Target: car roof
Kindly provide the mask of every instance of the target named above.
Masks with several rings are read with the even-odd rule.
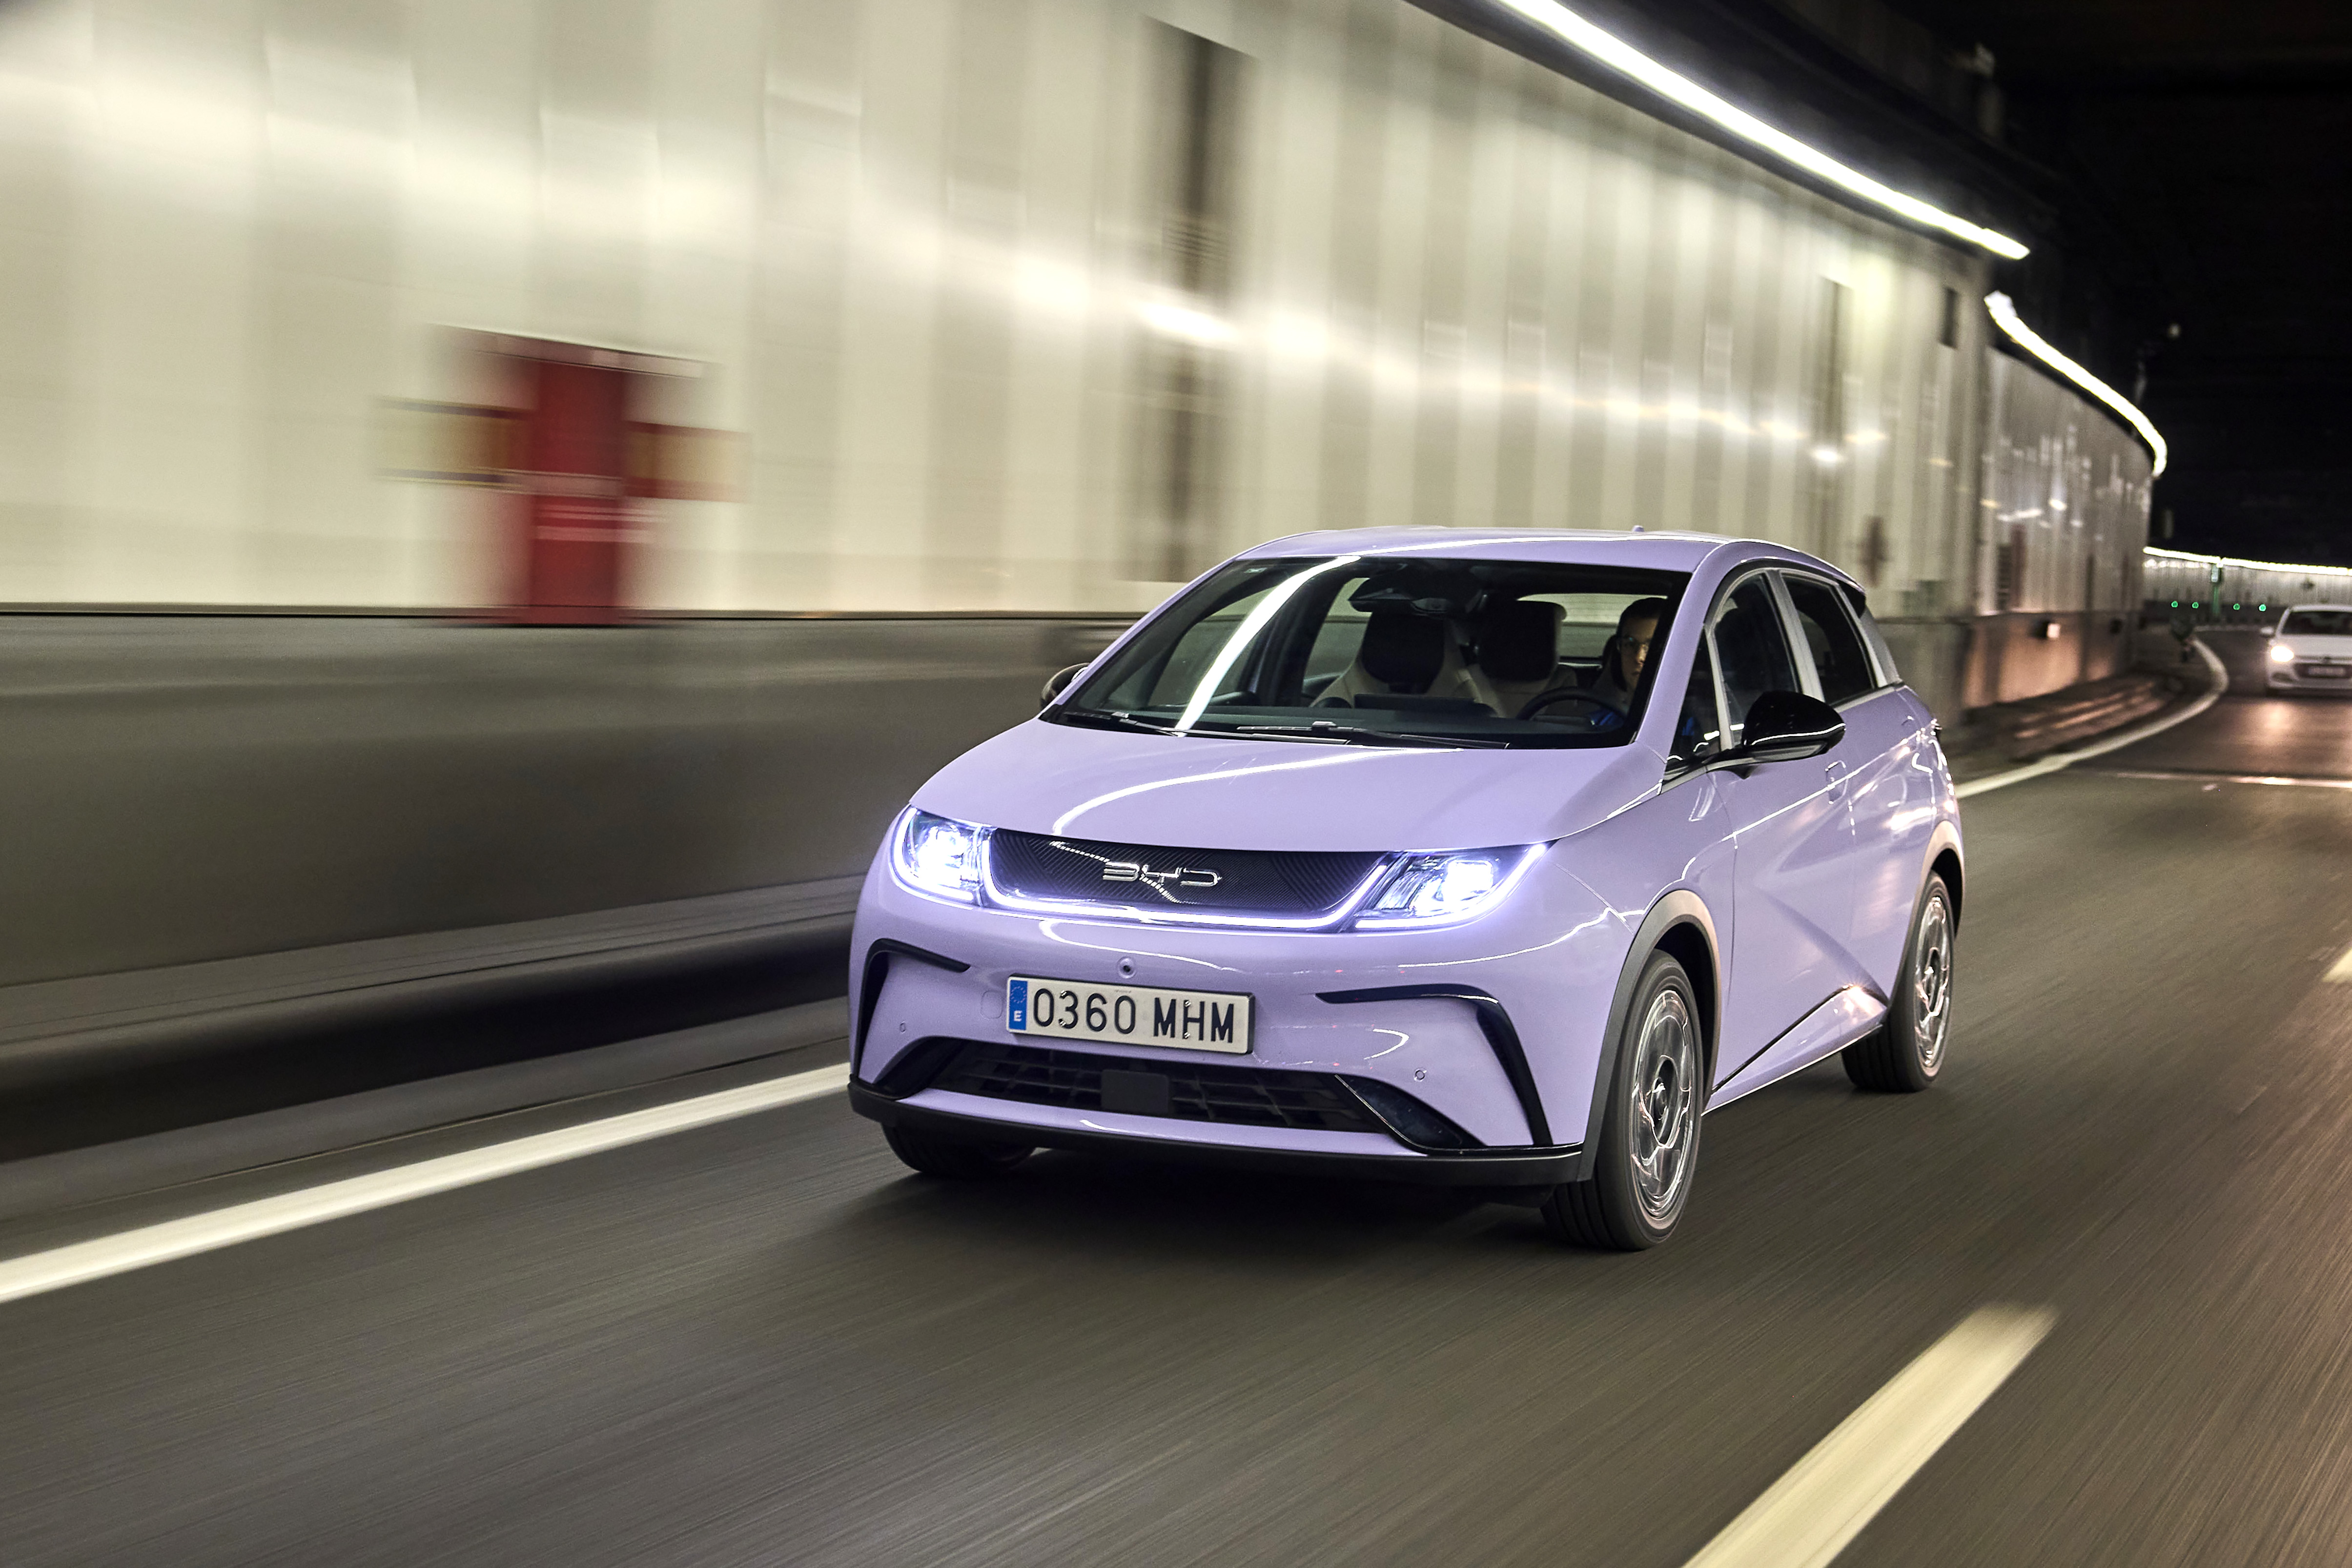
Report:
[[[2299,603],[2286,606],[2284,612],[2290,614],[2304,611],[2325,611],[2345,612],[2352,612],[2352,604],[2323,602]]]
[[[1386,527],[1313,531],[1273,539],[1242,552],[1242,558],[1350,554],[1399,557],[1441,555],[1461,559],[1614,566],[1691,572],[1721,551],[1729,565],[1750,559],[1777,561],[1818,571],[1852,585],[1853,580],[1845,572],[1803,552],[1769,541],[1685,532],[1424,527]]]

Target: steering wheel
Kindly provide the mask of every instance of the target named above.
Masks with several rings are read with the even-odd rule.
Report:
[[[1603,711],[1621,723],[1622,717],[1612,705],[1577,685],[1563,685],[1546,690],[1523,706],[1516,716],[1520,720],[1530,720],[1546,714],[1546,710],[1566,706],[1570,704],[1579,705],[1586,711],[1582,714],[1564,713],[1557,716],[1563,719],[1583,716],[1589,724]]]

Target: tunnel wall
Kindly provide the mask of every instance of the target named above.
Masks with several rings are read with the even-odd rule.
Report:
[[[1103,648],[1120,623],[1085,618],[706,619],[616,628],[533,630],[364,617],[0,616],[0,732],[8,737],[0,800],[0,986],[487,925],[862,873],[885,826],[922,779],[956,753],[1034,713],[1044,675]]]
[[[503,602],[516,474],[464,449],[510,400],[479,333],[655,351],[688,371],[648,382],[646,417],[712,434],[695,496],[645,497],[630,596],[652,610],[1137,611],[1233,548],[1304,528],[1400,523],[1688,528],[1774,538],[1854,565],[1895,613],[1966,614],[1985,334],[1983,258],[1855,212],[1397,1],[588,0],[354,0],[342,5],[202,9],[141,1],[16,0],[0,16],[0,264],[13,283],[0,502],[0,601],[437,609]],[[1210,173],[1203,194],[1173,191],[1169,162],[1189,147]]]
[[[0,980],[85,974],[690,895],[853,872],[913,783],[970,742],[1031,712],[1037,679],[1228,549],[1302,528],[1395,523],[1683,528],[1762,537],[1820,551],[1866,581],[1908,674],[1943,713],[2095,674],[2114,550],[2137,558],[2128,440],[2065,389],[1988,348],[1983,259],[1853,211],[1393,0],[354,0],[337,6],[190,8],[169,0],[18,0],[0,14],[0,667],[8,817]],[[476,439],[511,410],[486,333],[665,355],[641,413],[705,438],[694,483],[636,497],[628,594],[642,623],[596,630],[500,625],[524,473]],[[1213,177],[1174,192],[1180,152]]]
[[[2177,605],[2199,623],[2274,624],[2287,607],[2299,603],[2352,604],[2352,568],[2259,562],[2153,549],[2145,552],[2143,593],[2147,609],[2169,617]]]

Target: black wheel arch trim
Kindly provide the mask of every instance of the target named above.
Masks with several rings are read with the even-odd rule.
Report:
[[[1576,1145],[1433,1155],[1356,1155],[1206,1143],[1049,1126],[975,1117],[897,1100],[853,1080],[848,1092],[852,1110],[877,1123],[989,1142],[1023,1142],[1037,1147],[1128,1156],[1275,1174],[1480,1188],[1546,1189],[1568,1179],[1581,1154]]]
[[[868,945],[862,967],[851,1065],[852,1080],[856,1079],[862,1069],[863,1050],[871,1026],[874,1009],[885,984],[891,957],[896,955],[952,973],[966,973],[971,967],[967,963],[895,938],[880,937]]]
[[[1432,983],[1317,993],[1321,1001],[1341,1005],[1417,999],[1455,999],[1471,1005],[1482,1030],[1511,1085],[1527,1121],[1534,1146],[1551,1147],[1555,1144],[1520,1038],[1508,1013],[1500,1001],[1479,988],[1458,984]]]
[[[1696,929],[1716,971],[1708,989],[1712,999],[1706,1023],[1706,1092],[1712,1098],[1727,978],[1721,946],[1710,912],[1703,900],[1689,889],[1677,889],[1664,895],[1652,906],[1631,942],[1609,1009],[1595,1073],[1582,1154],[1575,1179],[1589,1179],[1599,1145],[1593,1132],[1599,1127],[1612,1089],[1617,1067],[1617,1046],[1643,969],[1667,934],[1679,925]]]

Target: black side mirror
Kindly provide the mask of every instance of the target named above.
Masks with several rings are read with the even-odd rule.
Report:
[[[1071,665],[1057,671],[1047,678],[1041,689],[1038,706],[1041,712],[1066,689],[1076,675],[1087,668],[1084,663]]]
[[[1745,720],[1742,743],[1726,758],[1746,763],[1769,763],[1799,760],[1822,755],[1835,747],[1845,736],[1845,724],[1833,707],[1817,698],[1790,691],[1771,691],[1759,695],[1751,705]]]

